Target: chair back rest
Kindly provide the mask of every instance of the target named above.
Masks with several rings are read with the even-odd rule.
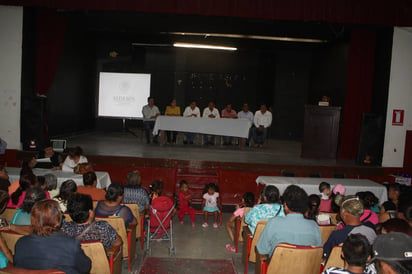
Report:
[[[279,244],[275,249],[267,269],[267,273],[285,274],[294,273],[317,274],[319,273],[322,258],[323,248],[321,247],[303,246],[299,246],[287,244]]]
[[[261,220],[257,223],[256,228],[253,236],[253,240],[252,240],[249,258],[250,263],[251,262],[256,262],[256,256],[255,247],[257,244],[261,234],[268,220]]]
[[[90,273],[93,274],[101,274],[99,273],[106,274],[110,274],[110,267],[105,250],[103,244],[99,241],[82,241],[81,243],[81,247],[84,251],[85,255],[89,257],[91,261],[91,268]]]
[[[322,242],[324,245],[328,239],[331,233],[337,229],[337,226],[335,225],[323,225],[319,226],[321,232]]]
[[[0,231],[2,237],[5,241],[8,247],[11,251],[14,256],[15,253],[15,247],[16,243],[20,238],[24,236],[24,235],[18,233],[13,231],[7,230],[4,230]]]
[[[97,204],[99,201],[92,201],[93,205],[93,210],[96,208]]]
[[[123,242],[123,247],[122,251],[123,253],[123,257],[128,257],[129,255],[128,244],[128,238],[127,234],[124,220],[122,217],[114,216],[105,217],[101,216],[95,216],[95,220],[99,220],[108,222],[117,232],[121,238]]]
[[[334,246],[332,249],[328,259],[325,265],[325,269],[328,267],[334,266],[337,267],[344,267],[344,261],[341,256],[342,250],[342,246]]]
[[[63,214],[65,222],[71,222],[72,220],[72,219],[68,213],[65,213]]]
[[[338,213],[330,212],[322,212],[320,213],[329,215],[330,219],[330,224],[334,224],[336,225],[338,223],[337,218]]]
[[[137,204],[123,204],[126,206],[130,209],[137,221],[136,232],[136,238],[142,237],[141,236],[141,226],[140,228],[141,222],[140,217],[139,208]]]
[[[245,207],[244,210],[244,214],[242,218],[241,217],[240,230],[238,237],[238,240],[241,240],[243,236],[242,237],[243,232],[243,228],[247,226],[247,224],[245,222],[245,218],[246,214],[250,211],[251,207]]]
[[[17,210],[17,208],[6,208],[4,212],[0,215],[2,216],[6,219],[9,224],[12,219],[12,218]]]

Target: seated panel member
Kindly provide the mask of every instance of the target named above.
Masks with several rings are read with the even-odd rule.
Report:
[[[255,128],[253,128],[253,138],[255,145],[255,147],[263,147],[263,145],[266,139],[267,135],[267,130],[269,126],[270,128],[272,121],[272,113],[267,110],[267,108],[266,104],[261,104],[260,109],[261,110],[256,111],[254,118],[254,124]]]
[[[211,101],[210,103],[209,101],[208,107],[204,109],[202,117],[205,118],[217,119],[221,117],[217,108],[215,108],[215,105],[213,101]],[[214,141],[215,137],[214,136],[205,134],[203,137],[205,146],[206,145],[214,145]]]
[[[184,117],[201,117],[200,110],[196,105],[196,101],[192,100],[190,103],[190,106],[187,106],[183,114]],[[185,139],[184,144],[193,144],[193,141],[196,136],[196,133],[186,132],[185,135],[186,141]]]
[[[232,105],[230,103],[226,105],[226,106],[222,111],[222,116],[220,117],[224,118],[233,119],[237,119],[238,117],[238,116],[235,110],[232,109]],[[233,137],[229,136],[225,136],[223,137],[224,143],[224,145],[231,145]]]
[[[176,105],[176,99],[172,99],[170,102],[170,105],[166,107],[165,114],[167,116],[179,116],[181,115],[180,111],[180,107]],[[175,144],[176,142],[177,131],[166,131],[167,141],[168,144]]]
[[[144,106],[142,110],[143,116],[143,121],[145,132],[146,140],[147,144],[150,144],[150,137],[151,137],[155,122],[156,118],[160,115],[160,112],[158,108],[154,103],[154,98],[152,97],[148,97],[148,104]],[[153,136],[153,143],[158,143],[158,139],[157,141],[158,136],[156,135],[157,136]]]
[[[244,103],[242,106],[242,110],[238,112],[238,118],[241,119],[249,120],[250,122],[250,127],[249,131],[248,138],[246,141],[246,145],[249,146],[249,144],[252,134],[252,130],[254,122],[254,116],[252,112],[250,110],[249,112],[249,107],[247,103]]]

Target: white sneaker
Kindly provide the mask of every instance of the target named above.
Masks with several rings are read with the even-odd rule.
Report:
[[[218,227],[217,223],[214,223],[213,226],[214,228],[218,228]]]
[[[206,228],[207,226],[208,228],[208,224],[206,222],[202,224],[202,227]]]

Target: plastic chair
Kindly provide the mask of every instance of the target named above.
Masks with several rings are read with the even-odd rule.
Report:
[[[147,239],[146,240],[147,246],[146,251],[149,256],[151,252],[150,241],[170,241],[169,256],[175,255],[175,248],[173,245],[173,225],[172,216],[175,209],[175,205],[169,197],[161,196],[152,201],[152,204],[149,209],[149,216],[147,230],[146,235]]]
[[[141,244],[141,249],[143,249],[144,243],[144,215],[140,216],[140,213],[139,208],[137,204],[123,204],[126,206],[131,210],[134,216],[138,222],[136,228],[136,239],[140,238]]]
[[[248,270],[248,262],[252,262],[254,263],[256,262],[256,258],[255,247],[256,246],[262,232],[268,220],[261,220],[257,223],[254,235],[253,236],[250,230],[247,226],[246,226],[243,232],[243,238],[246,239],[246,243],[244,244],[243,253],[243,257],[242,255],[245,265],[245,274],[247,274]]]
[[[12,218],[17,210],[17,208],[6,208],[4,212],[0,215],[2,216],[6,219],[9,224],[12,219]]]
[[[333,247],[329,256],[327,260],[325,265],[325,269],[332,266],[337,267],[344,267],[344,261],[341,256],[342,252],[342,245],[338,245]]]
[[[319,273],[322,257],[323,247],[304,246],[300,246],[282,243],[276,247],[271,259],[270,258],[269,264],[266,263],[265,256],[260,255],[256,249],[258,260],[258,264],[256,265],[257,273],[266,274],[285,274],[294,273],[317,274]]]
[[[239,241],[244,241],[243,235],[243,231],[246,226],[247,228],[247,225],[244,220],[245,219],[245,215],[250,211],[251,207],[245,207],[244,210],[244,214],[242,218],[240,218],[238,217],[235,222],[235,233],[234,237],[235,241],[235,245],[236,253],[238,253],[238,247]]]
[[[331,233],[337,229],[337,226],[335,225],[321,225],[320,228],[322,240],[322,243],[325,244],[327,240],[328,240]]]
[[[96,273],[97,274],[121,274],[122,270],[122,250],[121,246],[114,246],[106,253],[103,244],[99,241],[82,241],[81,246],[86,256],[88,256],[91,260],[92,266],[90,272],[92,274]]]
[[[129,225],[126,229],[124,219],[120,217],[116,216],[112,216],[108,217],[104,216],[95,216],[95,220],[99,220],[108,222],[117,232],[122,239],[123,243],[122,254],[123,252],[123,258],[128,258],[128,268],[131,272],[132,265],[134,260],[136,248],[136,225]]]
[[[18,233],[10,230],[1,230],[0,232],[2,237],[5,241],[8,247],[11,251],[14,256],[15,253],[15,247],[16,243],[20,238],[24,236],[24,235]]]

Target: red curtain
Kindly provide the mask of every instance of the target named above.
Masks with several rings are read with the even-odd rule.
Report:
[[[67,24],[65,18],[59,17],[55,10],[49,10],[43,9],[38,11],[37,15],[36,26],[36,74],[35,91],[36,95],[45,95],[52,85],[59,63],[63,47]]]
[[[356,158],[358,146],[362,114],[370,112],[371,108],[372,91],[373,83],[374,60],[376,37],[376,33],[364,30],[353,30],[351,36],[351,40],[348,65],[347,84],[345,102],[345,106],[343,110],[343,115],[341,137],[341,142],[339,159],[352,160]]]

